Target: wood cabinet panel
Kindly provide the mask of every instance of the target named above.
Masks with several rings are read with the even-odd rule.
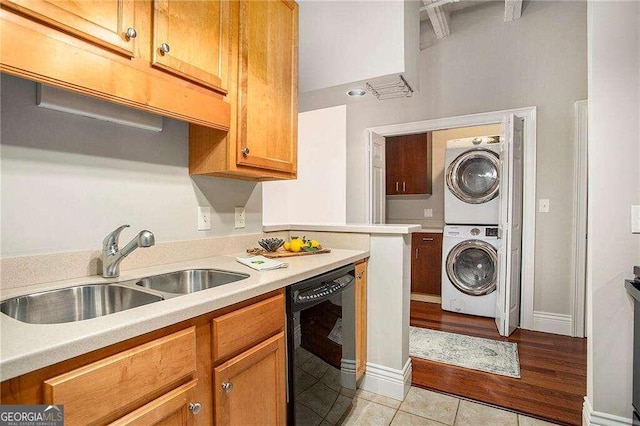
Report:
[[[399,136],[386,138],[386,195],[432,194],[432,136],[430,132],[421,134]]]
[[[69,33],[93,43],[133,58],[135,36],[131,38],[126,35],[129,28],[135,29],[135,13],[134,0],[70,1],[19,0],[2,0],[1,4],[5,7],[19,12],[44,23],[49,26]]]
[[[284,315],[285,311],[283,294],[274,297],[219,317],[212,320],[212,331],[213,357],[216,361],[230,356],[248,348],[284,329]]]
[[[164,425],[186,426],[194,423],[192,418],[193,414],[189,411],[189,404],[193,401],[193,390],[199,381],[195,379],[165,394],[140,408],[110,424],[110,426],[141,426]]]
[[[228,134],[198,125],[191,125],[189,133],[190,143],[189,168],[191,174],[229,177],[259,181],[296,178],[297,169],[297,102],[298,8],[296,2],[279,0],[259,2],[242,0],[230,2],[230,44],[229,91],[227,98],[232,105],[231,124]]]
[[[103,421],[127,406],[134,404],[139,400],[193,374],[196,370],[196,350],[195,327],[190,328],[170,335],[47,380],[44,383],[44,403],[49,404],[65,404],[65,421],[71,424],[87,424]]]
[[[297,57],[298,35],[298,5],[291,1],[241,1],[240,7],[239,70],[238,136],[237,157],[238,165],[242,165],[292,173],[296,171],[297,119]]]
[[[214,369],[215,425],[286,425],[286,405],[285,340],[284,331],[246,351]]]
[[[441,296],[442,262],[442,234],[438,233],[413,233],[412,238],[411,286],[411,292],[416,293]]]
[[[177,75],[183,78],[213,89],[222,90],[221,77],[223,61],[223,56],[228,54],[228,27],[229,23],[228,2],[224,1],[196,1],[154,0],[154,33],[152,49],[152,64],[156,67]],[[167,48],[168,52],[164,52],[163,48]]]
[[[367,272],[368,260],[355,264],[356,287],[355,291],[356,333],[356,381],[360,380],[366,371],[367,349]]]

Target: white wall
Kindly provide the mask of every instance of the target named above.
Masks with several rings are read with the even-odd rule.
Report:
[[[344,224],[346,219],[346,108],[345,105],[298,114],[298,180],[266,182],[262,183],[263,221],[265,225],[282,224],[307,224],[322,223]]]
[[[301,93],[404,71],[404,5],[402,1],[314,1],[299,2],[299,89]]]
[[[458,12],[451,19],[452,34],[420,51],[420,92],[407,99],[362,102],[347,105],[347,222],[362,222],[366,220],[366,128],[391,124],[538,105],[537,124],[537,197],[550,199],[551,212],[536,215],[535,310],[561,314],[570,314],[570,289],[573,168],[573,120],[574,102],[586,98],[586,3],[581,1],[525,1],[522,18],[512,22],[503,22],[504,2],[490,2]],[[301,112],[323,106],[321,96],[303,94],[300,99]]]
[[[133,228],[123,231],[122,238],[125,242],[141,229],[148,229],[155,233],[157,243],[215,236],[261,232],[261,185],[249,182],[205,177],[190,178],[188,174],[188,127],[186,123],[164,118],[164,130],[160,134],[36,107],[36,86],[33,82],[2,74],[1,79],[1,235],[1,256],[9,256],[100,248],[103,237],[119,225],[127,223]],[[212,205],[212,231],[197,231],[197,205]],[[247,227],[239,230],[234,229],[234,206],[247,205]]]
[[[630,206],[640,204],[640,178],[638,172],[640,155],[640,2],[589,2],[588,20],[589,52],[589,112],[588,233],[589,237],[587,269],[588,283],[588,398],[595,411],[631,419],[632,413],[633,300],[624,290],[623,279],[631,277],[633,265],[640,265],[640,235],[630,232]]]

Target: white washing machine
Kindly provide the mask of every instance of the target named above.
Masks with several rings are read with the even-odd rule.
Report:
[[[498,223],[499,205],[500,136],[481,136],[481,137],[457,139],[447,141],[445,156],[444,220],[446,224],[492,225]]]
[[[497,251],[498,247],[497,226],[457,226],[445,225],[443,239],[443,255],[441,301],[442,310],[487,317],[495,317],[496,303],[496,291],[498,272],[498,260]]]

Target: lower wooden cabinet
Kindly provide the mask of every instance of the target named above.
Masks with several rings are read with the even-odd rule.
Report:
[[[253,347],[219,366],[214,369],[214,391],[215,425],[286,425],[286,344],[284,332],[280,332],[276,335]]]
[[[430,295],[439,297],[441,293],[442,253],[442,233],[413,233],[412,238],[411,284],[411,291],[412,295]]]
[[[284,289],[272,292],[78,357],[2,382],[0,396],[2,404],[65,404],[65,425],[213,425],[284,425],[287,421],[286,343],[285,334],[285,304]],[[366,362],[366,297],[367,261],[356,263],[356,374],[359,379],[364,373]]]

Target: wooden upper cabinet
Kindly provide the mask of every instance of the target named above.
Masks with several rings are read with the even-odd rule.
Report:
[[[229,2],[230,16],[230,43],[229,88],[227,98],[232,105],[231,124],[228,134],[197,125],[190,125],[190,147],[189,164],[190,174],[231,177],[258,181],[296,178],[297,169],[297,133],[298,107],[297,103],[298,55],[298,7],[295,2],[280,0],[258,1],[241,0]]]
[[[194,1],[154,0],[152,62],[153,66],[209,88],[227,92],[221,81],[224,55],[228,54],[228,1]]]
[[[432,136],[430,132],[421,134],[408,135],[386,138],[386,195],[393,195],[432,194]]]
[[[239,52],[240,60],[239,79],[240,77],[238,110],[239,139],[237,157],[237,164],[292,173],[296,171],[297,121],[297,80],[298,6],[294,1],[242,1],[240,8],[240,29]]]
[[[135,13],[134,0],[67,1],[25,0],[1,0],[3,6],[42,22],[47,25],[129,57],[134,57],[134,41],[137,35],[135,27]]]
[[[0,0],[0,71],[82,94],[227,132],[231,122],[231,103],[224,99],[229,63],[228,26],[229,20],[226,11],[230,2],[206,1],[159,1],[157,6],[150,0],[57,1],[53,0]],[[170,47],[170,52],[162,56],[155,47],[161,37]]]

